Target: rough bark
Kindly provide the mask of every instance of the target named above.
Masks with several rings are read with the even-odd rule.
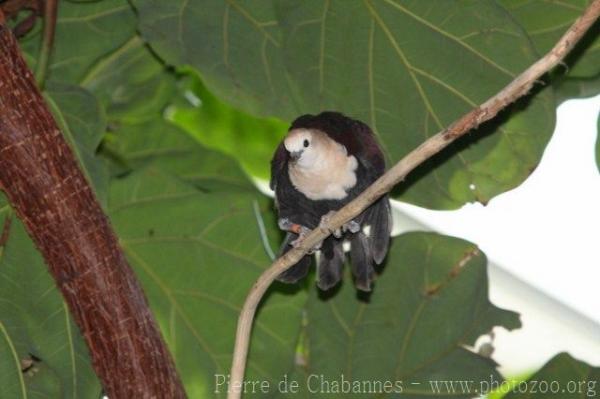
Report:
[[[87,343],[95,370],[101,381],[106,393],[111,399],[150,398],[184,398],[185,394],[170,355],[162,338],[143,292],[120,247],[108,221],[83,174],[71,149],[61,134],[36,85],[33,75],[24,62],[15,38],[7,27],[3,25],[0,14],[0,185],[41,253]]]

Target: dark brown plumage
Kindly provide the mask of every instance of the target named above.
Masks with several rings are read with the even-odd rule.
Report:
[[[324,112],[318,115],[303,115],[293,122],[286,137],[278,147],[271,162],[271,187],[275,192],[280,227],[288,232],[281,247],[282,254],[290,249],[298,238],[310,229],[314,229],[329,212],[336,211],[353,199],[385,172],[385,161],[374,134],[367,125],[336,112]],[[344,227],[342,231],[325,239],[321,246],[318,264],[318,286],[325,291],[337,284],[342,276],[342,268],[345,257],[343,246],[344,241],[350,241],[350,256],[356,288],[369,292],[374,275],[374,264],[380,264],[386,256],[391,226],[389,198],[385,195]],[[307,275],[310,264],[310,256],[308,255],[280,276],[279,281],[294,283]]]

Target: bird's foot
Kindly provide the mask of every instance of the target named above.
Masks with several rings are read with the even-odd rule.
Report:
[[[300,247],[302,243],[305,238],[311,231],[311,230],[303,226],[301,226],[300,230],[298,234],[298,238],[291,242],[291,245],[295,248],[296,248]],[[320,242],[312,248],[306,253],[308,254],[312,254],[321,248],[322,242]]]
[[[308,233],[312,230],[302,225],[291,222],[288,218],[282,218],[278,220],[278,225],[280,229],[286,231],[294,233],[299,237],[290,243],[294,248],[300,247],[302,242]],[[319,243],[308,251],[308,254],[312,254],[321,248],[322,243]]]
[[[338,239],[342,237],[344,233],[348,232],[355,233],[359,232],[361,228],[360,224],[354,220],[350,220],[349,222],[344,223],[341,227],[331,230],[331,234]],[[330,211],[321,218],[320,225],[322,227],[330,222],[331,218],[335,213],[337,211]]]
[[[287,218],[280,218],[278,221],[278,226],[281,230],[295,233],[299,235],[304,230],[308,230],[306,227],[299,224],[293,222]]]
[[[352,233],[356,233],[360,231],[361,229],[361,225],[357,222],[355,220],[351,220],[343,225],[342,228],[342,229],[344,232],[348,231]]]

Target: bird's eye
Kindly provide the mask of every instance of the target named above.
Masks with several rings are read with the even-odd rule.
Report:
[[[305,148],[309,146],[309,142],[306,138],[303,143],[303,145]]]

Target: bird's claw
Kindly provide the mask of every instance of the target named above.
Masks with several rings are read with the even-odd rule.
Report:
[[[350,221],[335,229],[331,230],[331,233],[334,237],[339,239],[342,238],[343,234],[347,232],[356,233],[360,231],[361,227],[359,223],[354,220],[350,220]],[[321,218],[320,226],[324,226],[329,224],[331,218],[336,211],[330,211]]]
[[[281,230],[286,231],[292,231],[294,227],[295,224],[292,222],[287,218],[282,218],[278,219],[278,226]]]
[[[322,216],[320,222],[319,227],[323,227],[327,226],[330,222],[331,218],[335,213],[335,211],[331,211],[326,214]],[[329,229],[330,233],[334,235],[334,237],[339,238],[341,238],[342,234],[342,231],[338,228],[336,229]]]
[[[342,228],[344,232],[348,231],[352,233],[356,233],[360,231],[361,229],[361,225],[357,222],[355,220],[351,220],[343,225]]]
[[[287,218],[282,218],[278,220],[278,225],[280,229],[286,231],[294,233],[299,237],[290,243],[294,248],[300,247],[302,242],[306,236],[310,233],[310,229],[306,227],[292,222]],[[311,248],[307,253],[312,254],[321,248],[322,243],[318,243],[315,247]]]
[[[311,230],[301,225],[298,234],[298,238],[291,242],[290,244],[295,248],[296,248],[300,247],[302,243],[305,238],[310,232]],[[322,242],[320,242],[312,248],[306,253],[308,254],[312,254],[321,248]]]

